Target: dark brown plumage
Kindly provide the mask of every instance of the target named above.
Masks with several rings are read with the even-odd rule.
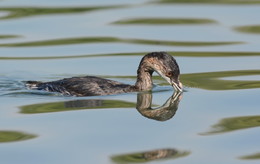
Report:
[[[77,96],[88,96],[107,95],[138,91],[151,90],[153,85],[152,82],[152,75],[154,71],[155,71],[168,82],[178,91],[182,91],[182,85],[179,80],[179,73],[180,75],[179,67],[175,59],[170,55],[165,52],[153,52],[149,53],[143,57],[139,65],[137,72],[137,80],[135,85],[130,85],[111,80],[93,76],[77,77],[67,78],[60,80],[49,82],[27,81],[26,86],[31,89],[44,90],[51,92],[59,92],[64,95]]]

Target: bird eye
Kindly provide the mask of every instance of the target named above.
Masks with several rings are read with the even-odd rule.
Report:
[[[173,72],[167,72],[166,75],[168,77],[172,77],[173,76]]]

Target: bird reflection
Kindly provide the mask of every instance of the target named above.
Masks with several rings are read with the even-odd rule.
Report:
[[[136,108],[140,114],[148,118],[160,121],[164,121],[168,120],[174,116],[181,98],[181,94],[182,93],[178,92],[173,95],[161,106],[157,108],[152,108],[152,93],[144,93],[137,93],[137,103],[120,100],[116,100],[94,99],[87,99],[83,100],[81,99],[70,101],[56,102],[46,103],[34,104],[22,106],[19,108],[21,109],[20,113],[29,114],[58,112],[75,110],[92,109],[105,109],[128,108]]]
[[[145,117],[156,120],[161,121],[165,121],[171,119],[175,114],[178,108],[179,102],[180,102],[182,97],[180,92],[175,93],[170,97],[169,97],[167,101],[161,106],[153,109],[151,106],[152,106],[152,94],[150,93],[139,93],[137,96],[137,103],[136,107],[139,112]]]
[[[152,93],[146,93],[148,92],[144,93],[138,93],[137,95],[137,99],[136,108],[140,114],[147,118],[152,119],[159,121],[165,121],[171,119],[175,114],[178,108],[179,103],[182,97],[182,96],[181,92],[176,92],[171,96],[168,99],[162,106],[156,108],[152,108]],[[111,106],[107,106],[107,105],[106,101],[110,101],[108,100],[93,99],[89,99],[87,100],[80,100],[70,101],[64,102],[64,107],[67,108],[90,108],[94,109],[101,108],[114,108]],[[121,102],[125,105],[126,105],[127,102]],[[126,106],[120,106],[120,105],[117,107],[128,107]]]
[[[65,109],[66,108],[98,108],[104,106],[104,100],[94,99],[90,99],[86,100],[80,100],[70,101],[64,102]]]

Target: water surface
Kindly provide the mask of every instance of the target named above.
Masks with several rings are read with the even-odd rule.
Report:
[[[130,163],[161,163],[168,164],[176,162],[181,164],[198,163],[204,164],[225,163],[233,164],[244,163],[259,163],[260,89],[260,53],[259,20],[260,8],[258,0],[216,0],[212,1],[198,0],[175,1],[171,0],[153,0],[139,1],[114,0],[110,1],[99,0],[91,2],[83,0],[69,1],[50,0],[38,2],[30,0],[19,0],[11,1],[5,0],[0,2],[0,97],[1,101],[0,116],[0,162],[6,164],[71,164],[96,163],[107,164]],[[179,95],[161,78],[155,73],[153,79],[156,87],[150,92],[88,97],[65,97],[59,94],[28,90],[22,81],[31,80],[48,81],[75,76],[95,75],[134,85],[136,78],[136,70],[143,55],[153,51],[167,51],[175,57],[181,69],[181,80],[185,87],[185,92]]]

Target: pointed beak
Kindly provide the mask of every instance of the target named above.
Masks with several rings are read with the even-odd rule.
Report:
[[[176,88],[174,89],[178,92],[183,92],[183,86],[181,82],[179,81],[179,77],[173,77],[175,76],[169,77],[168,77],[160,71],[159,71],[155,69],[156,72],[170,84],[171,84],[173,88]]]
[[[175,82],[177,81],[172,81],[172,86],[174,87],[176,91],[181,92],[183,91],[183,86],[181,82],[179,81]]]

